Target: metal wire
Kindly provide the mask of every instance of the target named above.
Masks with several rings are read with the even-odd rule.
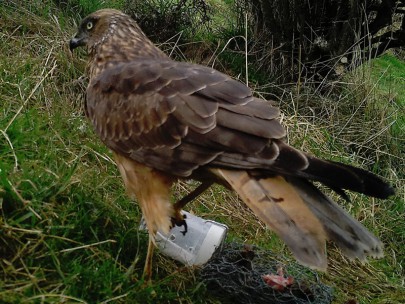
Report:
[[[203,267],[200,273],[201,279],[206,285],[211,295],[223,303],[253,303],[257,304],[264,303],[281,303],[302,304],[307,303],[322,304],[331,303],[332,299],[332,288],[321,283],[316,272],[310,270],[294,262],[286,266],[279,263],[275,254],[268,250],[261,249],[257,247],[234,243],[224,244],[223,249],[215,254],[211,260]],[[276,290],[268,285],[263,278],[263,275],[270,274],[277,274],[277,270],[282,267],[285,277],[290,276],[294,278],[294,282],[281,290]]]

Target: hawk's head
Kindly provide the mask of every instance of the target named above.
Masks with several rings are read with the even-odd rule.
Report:
[[[160,57],[165,56],[158,48],[154,47],[153,43],[146,37],[136,22],[129,16],[120,11],[112,9],[101,9],[89,15],[81,21],[76,34],[70,41],[69,45],[71,50],[81,46],[86,46],[89,53],[93,58],[96,54],[104,54],[108,60],[122,61],[125,60],[133,60],[135,57],[156,56]]]
[[[69,45],[71,50],[75,49],[76,47],[83,46],[87,46],[88,50],[90,50],[104,41],[111,35],[112,35],[119,19],[127,19],[127,15],[117,10],[111,9],[102,9],[91,14],[84,18],[78,27],[78,31],[74,37],[70,41]]]

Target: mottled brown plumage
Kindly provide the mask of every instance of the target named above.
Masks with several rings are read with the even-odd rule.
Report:
[[[252,210],[287,243],[296,258],[303,264],[320,269],[326,269],[325,240],[332,240],[350,257],[364,260],[369,255],[377,257],[382,256],[382,245],[380,241],[330,199],[318,190],[310,181],[319,181],[340,193],[346,189],[385,199],[394,191],[378,177],[364,170],[338,163],[316,159],[287,145],[283,140],[286,134],[278,120],[279,110],[269,102],[255,98],[247,86],[211,68],[193,64],[174,61],[153,45],[131,18],[121,12],[107,9],[95,12],[82,21],[78,33],[70,42],[70,47],[86,46],[89,54],[89,72],[90,80],[87,90],[87,113],[99,137],[112,150],[128,191],[140,204],[152,238],[157,229],[167,232],[171,224],[171,217],[179,218],[179,210],[188,200],[184,200],[173,206],[169,202],[171,185],[179,179],[192,178],[201,181],[207,186],[214,181],[235,190]]]

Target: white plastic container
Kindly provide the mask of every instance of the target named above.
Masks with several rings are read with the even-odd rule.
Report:
[[[183,226],[180,227],[176,226],[170,230],[169,235],[165,235],[161,232],[157,232],[156,237],[156,243],[159,248],[164,254],[189,266],[205,264],[212,256],[215,251],[220,248],[226,237],[227,230],[227,226],[210,220],[205,220],[201,218],[184,211],[181,213],[186,216],[187,232],[183,236],[185,227]],[[145,223],[142,221],[140,228],[145,230],[147,229]]]

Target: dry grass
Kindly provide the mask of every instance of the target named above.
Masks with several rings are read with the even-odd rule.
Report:
[[[85,63],[84,56],[70,54],[66,43],[74,31],[74,19],[60,11],[49,1],[16,7],[8,0],[0,5],[0,150],[0,303],[141,303],[172,302],[192,303],[215,302],[199,282],[195,271],[181,266],[160,254],[155,257],[156,266],[153,286],[145,288],[141,279],[147,236],[136,229],[140,216],[137,205],[129,201],[124,192],[120,178],[107,150],[94,135],[83,114],[85,80],[81,80]],[[318,155],[362,166],[386,177],[396,185],[399,194],[390,201],[371,200],[359,195],[351,195],[353,204],[344,204],[349,211],[382,238],[386,246],[386,258],[363,265],[346,261],[337,250],[330,250],[330,272],[323,276],[324,281],[336,287],[336,304],[355,297],[363,303],[401,303],[405,296],[403,292],[404,234],[404,176],[401,170],[405,164],[399,138],[392,138],[389,131],[397,108],[389,102],[381,103],[379,94],[364,78],[354,77],[328,88],[328,95],[303,86],[299,91],[275,88],[283,93],[278,101],[286,114],[282,118],[290,134],[288,140],[296,146]],[[234,195],[215,185],[188,207],[191,212],[227,224],[230,228],[230,239],[256,244],[288,256],[286,248]],[[174,191],[177,198],[194,187],[195,183],[180,183]],[[215,58],[216,66],[230,67],[223,61],[227,56]],[[255,86],[256,91],[264,95],[268,88]],[[216,50],[205,41],[208,50]]]

